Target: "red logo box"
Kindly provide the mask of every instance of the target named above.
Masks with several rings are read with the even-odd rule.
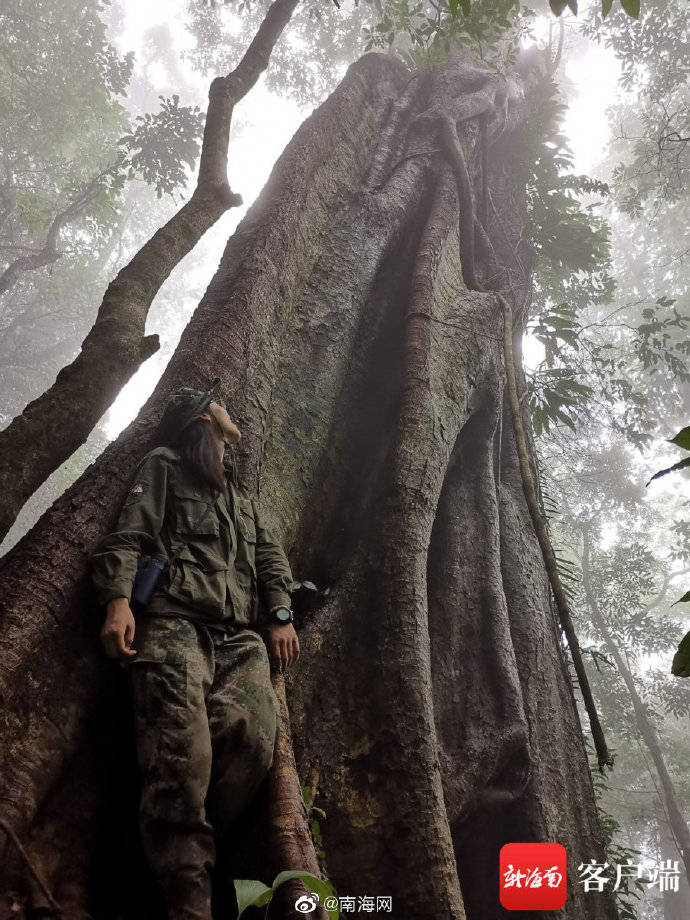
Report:
[[[556,843],[510,843],[503,846],[500,852],[500,866],[499,889],[500,903],[506,910],[557,910],[563,907],[566,901],[567,860],[565,847]]]

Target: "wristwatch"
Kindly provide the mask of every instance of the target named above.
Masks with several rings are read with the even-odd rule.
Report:
[[[293,611],[288,607],[284,605],[280,605],[271,611],[271,615],[275,623],[282,624],[293,623],[294,621]]]

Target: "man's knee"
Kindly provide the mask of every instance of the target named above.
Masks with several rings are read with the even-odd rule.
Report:
[[[246,712],[235,724],[226,741],[217,762],[219,776],[229,773],[239,775],[265,775],[272,763],[276,736],[275,730],[276,718],[258,717],[255,713]]]
[[[211,751],[199,751],[196,756],[189,756],[180,761],[172,760],[167,763],[158,763],[156,769],[147,772],[143,777],[141,801],[141,813],[156,818],[175,820],[179,822],[193,822],[203,817],[204,807],[211,767]]]
[[[265,722],[258,720],[249,715],[241,721],[241,731],[235,722],[235,730],[227,740],[221,755],[216,762],[209,792],[209,814],[215,829],[223,833],[229,823],[233,820],[250,804],[270,769],[273,761],[276,731],[267,732]]]

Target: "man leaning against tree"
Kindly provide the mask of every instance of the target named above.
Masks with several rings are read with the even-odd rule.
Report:
[[[283,669],[299,660],[299,644],[290,607],[292,575],[285,553],[267,526],[259,502],[248,497],[238,482],[233,461],[224,462],[225,450],[242,438],[221,400],[218,379],[208,391],[182,388],[169,398],[158,430],[160,445],[142,457],[114,531],[104,538],[92,558],[92,576],[100,602],[107,610],[100,638],[108,656],[122,660],[129,672],[134,710],[137,754],[141,773],[140,830],[147,857],[164,895],[168,920],[211,920],[211,874],[217,846],[234,818],[251,802],[272,764],[280,723],[278,700],[271,684],[268,651],[259,630],[267,626],[271,655]],[[139,563],[152,554],[166,562],[148,604],[131,602]]]

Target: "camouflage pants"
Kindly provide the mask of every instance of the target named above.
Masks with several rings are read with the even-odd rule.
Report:
[[[211,920],[211,892],[210,873],[215,860],[215,836],[222,836],[228,825],[253,798],[271,766],[280,723],[278,701],[271,684],[268,652],[261,636],[252,629],[242,628],[216,634],[199,624],[176,617],[155,616],[138,620],[135,639],[137,655],[128,665],[134,706],[137,752],[142,778],[140,825],[143,846],[166,899],[169,920]]]

